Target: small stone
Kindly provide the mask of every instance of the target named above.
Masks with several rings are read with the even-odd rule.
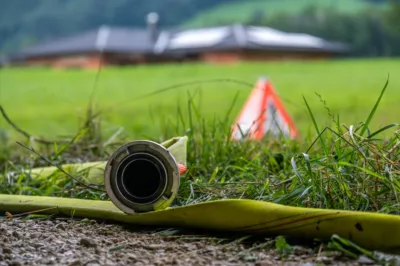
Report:
[[[12,236],[18,238],[20,236],[18,232],[17,231],[13,231],[12,234]]]
[[[45,246],[41,243],[36,242],[31,244],[33,245],[32,246],[37,249],[42,247]]]
[[[61,222],[57,224],[56,224],[55,228],[62,230],[65,230],[65,223]]]
[[[100,255],[102,252],[102,250],[97,247],[96,246],[95,253],[95,254]]]
[[[83,263],[79,260],[76,260],[67,265],[70,266],[81,266],[82,264]]]
[[[80,245],[87,247],[96,247],[97,245],[94,240],[87,238],[82,238],[79,243],[80,243]]]
[[[30,236],[31,239],[37,238],[41,235],[38,233],[31,233]]]
[[[163,247],[163,245],[155,244],[151,244],[146,247],[151,250],[155,250],[159,249]]]
[[[26,229],[28,226],[28,229],[30,225],[23,223],[19,225],[19,228],[22,229]]]
[[[47,263],[47,265],[52,263],[53,262],[49,259],[43,259],[39,260],[39,263],[42,265],[46,265]]]
[[[3,253],[6,254],[11,254],[12,253],[12,249],[8,247],[3,247]]]
[[[357,261],[359,263],[363,265],[368,265],[368,264],[370,265],[376,263],[373,260],[364,255],[361,255]]]
[[[316,260],[316,262],[320,262],[325,263],[332,262],[333,259],[329,257],[323,256],[319,257],[317,257]]]
[[[136,260],[137,259],[137,255],[133,253],[129,253],[128,252],[127,257],[132,260]]]
[[[100,266],[99,262],[97,260],[93,260],[91,261],[85,262],[84,265],[91,266]]]
[[[246,261],[255,261],[257,259],[254,255],[250,254],[246,255],[242,258]]]

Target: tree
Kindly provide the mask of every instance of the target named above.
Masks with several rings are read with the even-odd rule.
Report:
[[[390,0],[389,8],[386,11],[384,15],[385,15],[385,23],[386,21],[388,27],[392,30],[394,34],[400,34],[400,1]]]
[[[377,56],[400,55],[400,42],[398,41],[400,34],[400,30],[396,33],[390,30],[384,19],[384,13],[376,12],[376,10],[367,10],[354,14],[341,13],[334,9],[319,9],[314,6],[309,6],[297,15],[293,15],[285,13],[277,14],[264,20],[264,25],[291,32],[300,32],[318,36],[331,41],[343,42],[348,44],[352,47],[351,55],[356,56]],[[391,14],[399,21],[400,15]],[[400,26],[400,21],[395,25]]]

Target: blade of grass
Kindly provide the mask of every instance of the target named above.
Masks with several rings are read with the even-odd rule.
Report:
[[[376,102],[367,119],[360,133],[360,136],[364,136],[363,135],[367,129],[371,121],[374,116],[376,111],[383,96],[389,83],[389,73],[385,84]]]
[[[319,135],[321,134],[317,124],[316,120],[308,103],[304,96],[303,97],[304,101],[306,105],[308,111],[313,123],[317,133]],[[319,138],[321,142],[321,144],[323,148],[325,155],[328,156],[328,151],[325,143],[323,139],[321,138]]]

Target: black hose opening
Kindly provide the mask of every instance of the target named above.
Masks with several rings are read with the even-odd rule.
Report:
[[[150,161],[145,159],[136,159],[128,164],[123,171],[122,178],[122,184],[125,190],[132,196],[136,198],[148,198],[155,194],[160,186],[161,182],[161,173],[157,165]]]
[[[141,204],[147,204],[153,202],[162,196],[166,186],[167,180],[167,173],[164,165],[158,158],[151,154],[147,153],[135,153],[126,157],[120,164],[117,171],[115,183],[116,187],[119,192],[116,196],[120,198],[123,197],[132,203]]]

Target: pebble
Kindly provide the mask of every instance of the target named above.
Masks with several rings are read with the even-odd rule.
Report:
[[[95,247],[97,246],[95,241],[93,239],[85,238],[81,238],[79,244],[80,242],[80,245],[87,247]]]
[[[41,235],[38,233],[31,233],[30,236],[30,238],[37,238]]]
[[[18,266],[22,265],[21,262],[17,261],[11,261],[9,264],[9,266]]]
[[[8,247],[3,247],[2,249],[4,254],[11,254],[12,253],[12,249]]]
[[[79,260],[76,260],[67,265],[70,266],[81,266],[82,264],[83,263]]]
[[[55,228],[62,230],[65,230],[65,224],[67,224],[63,222],[59,222],[59,223],[55,225]]]

